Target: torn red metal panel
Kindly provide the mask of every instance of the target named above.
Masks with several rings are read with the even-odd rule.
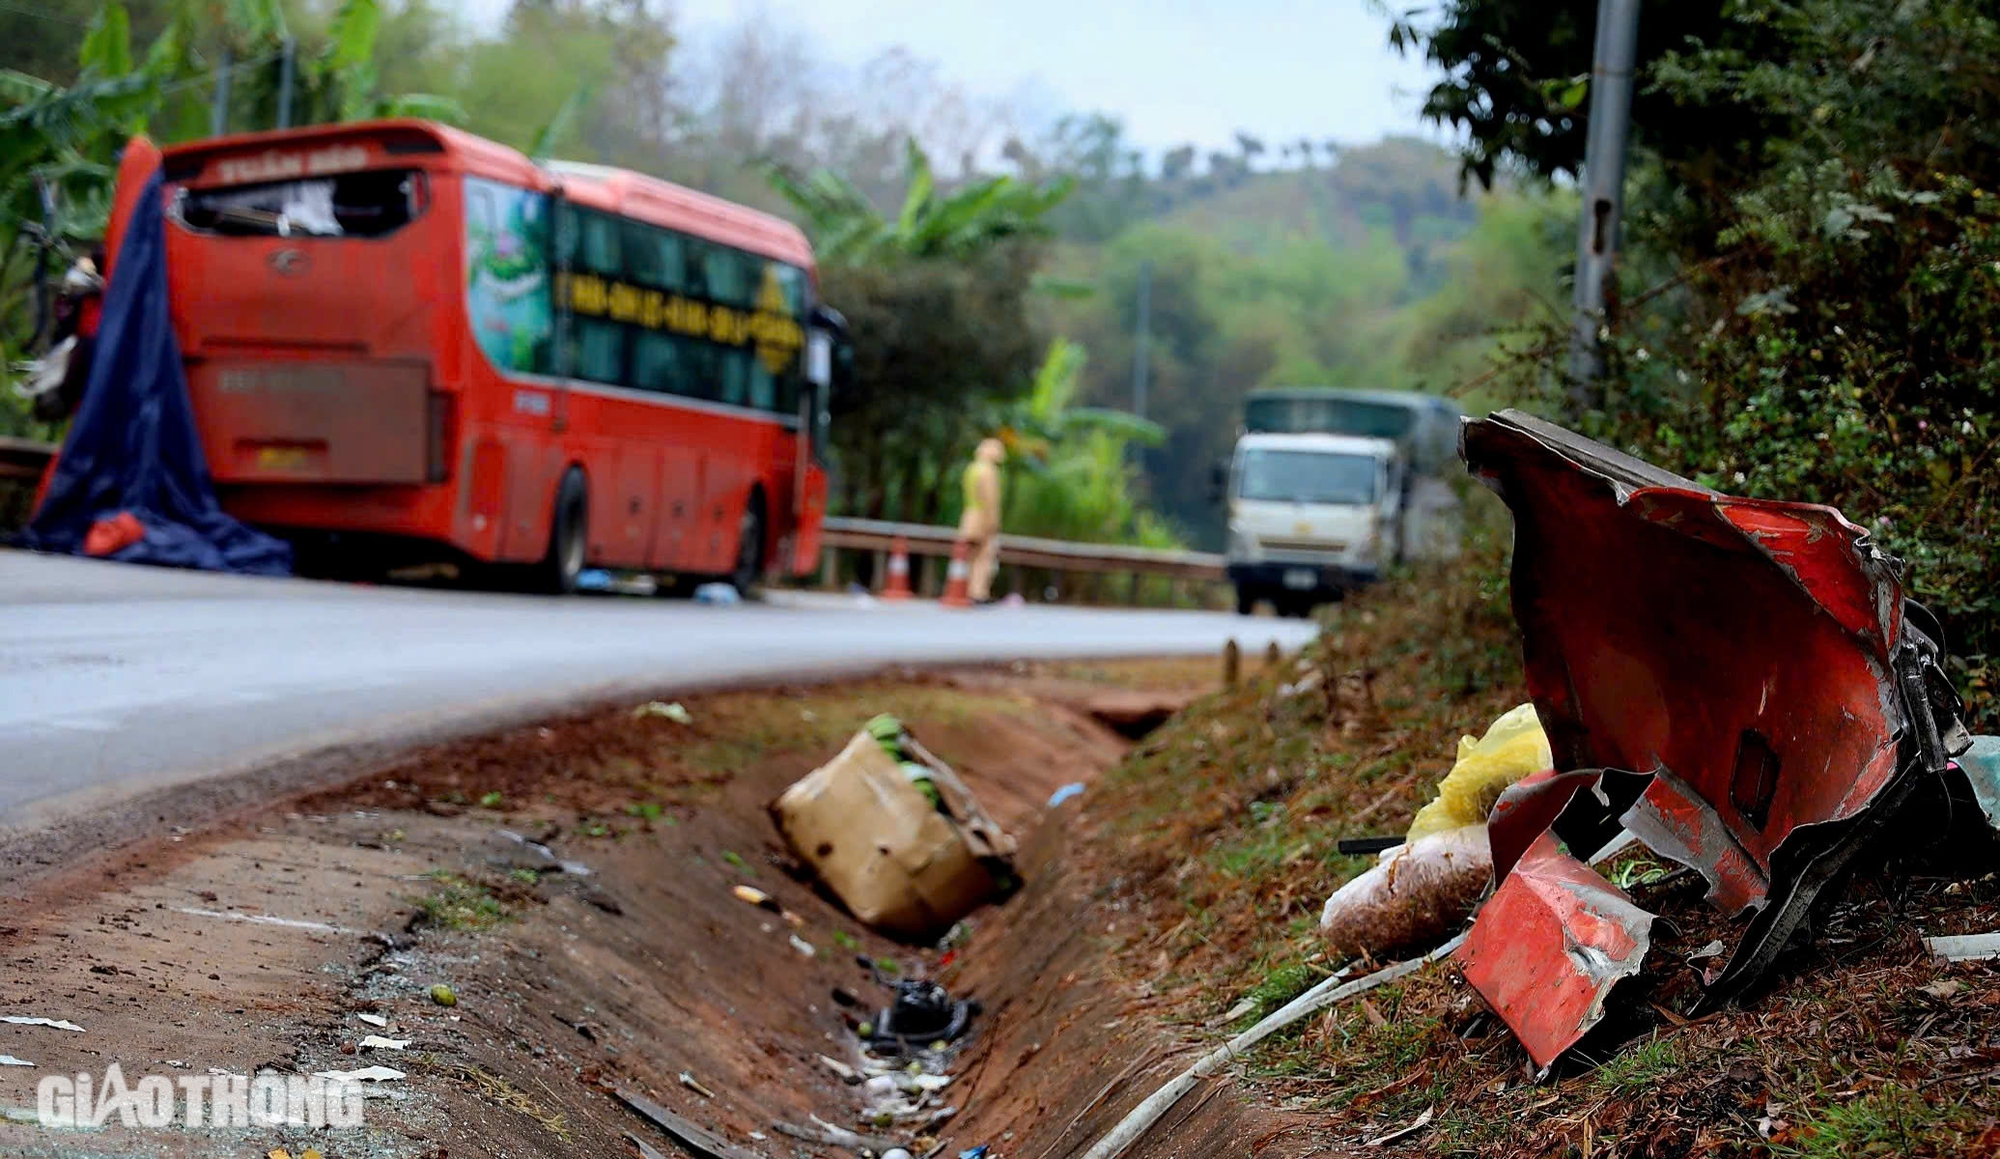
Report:
[[[1610,889],[1621,929],[1651,920],[1574,858],[1552,863],[1553,833],[1586,858],[1624,826],[1654,850],[1704,874],[1712,903],[1731,915],[1776,906],[1752,924],[1730,965],[1762,969],[1849,852],[1839,844],[1871,828],[1853,822],[1884,794],[1899,770],[1899,739],[1910,725],[1898,665],[1903,603],[1894,562],[1874,548],[1863,531],[1828,507],[1727,497],[1524,414],[1508,411],[1464,424],[1461,451],[1474,473],[1506,500],[1516,518],[1512,592],[1530,691],[1552,746],[1557,773],[1524,781],[1504,796],[1489,825],[1497,871],[1522,856],[1478,920],[1469,943],[1467,975],[1544,1066],[1595,1020],[1576,996],[1589,989],[1600,1013],[1603,992],[1631,969],[1587,971],[1574,954],[1605,939],[1605,911],[1553,900],[1546,881],[1559,877],[1573,895]]]
[[[1604,1017],[1606,995],[1618,981],[1637,972],[1648,949],[1652,916],[1586,865],[1561,850],[1553,837],[1544,832],[1533,842],[1484,907],[1458,954],[1468,980],[1515,1032],[1538,1068],[1544,1069]]]
[[[1594,443],[1511,411],[1465,425],[1467,463],[1507,499],[1517,521],[1512,596],[1525,644],[1528,680],[1560,770],[1609,769],[1658,774],[1632,815],[1650,846],[1707,874],[1715,903],[1731,913],[1759,905],[1767,892],[1772,854],[1797,827],[1850,817],[1870,803],[1897,769],[1897,738],[1905,724],[1890,657],[1903,600],[1891,565],[1855,526],[1827,507],[1730,498],[1660,473],[1634,478]]]

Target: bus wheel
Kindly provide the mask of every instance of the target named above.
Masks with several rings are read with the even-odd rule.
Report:
[[[1246,584],[1236,585],[1235,598],[1237,614],[1243,616],[1248,616],[1253,613],[1257,602],[1258,594],[1255,589]]]
[[[582,471],[572,467],[562,479],[554,506],[548,551],[543,560],[536,568],[536,589],[549,594],[567,595],[576,592],[586,559],[588,518],[587,487]]]
[[[740,594],[747,596],[755,585],[762,571],[764,540],[764,519],[761,496],[753,492],[747,502],[740,526],[738,551],[735,565],[729,580]]]

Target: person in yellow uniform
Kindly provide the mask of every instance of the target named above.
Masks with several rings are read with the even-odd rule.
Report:
[[[968,594],[975,603],[989,603],[998,566],[1001,520],[1001,487],[1000,464],[1005,456],[1004,446],[998,439],[987,438],[978,445],[974,458],[963,473],[964,507],[958,530],[959,536],[968,542],[971,558],[969,563]]]

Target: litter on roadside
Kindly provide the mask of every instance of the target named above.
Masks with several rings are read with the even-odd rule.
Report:
[[[788,936],[791,947],[803,957],[811,958],[817,956],[817,949],[812,944],[794,934]]]
[[[1550,766],[1511,785],[1494,805],[1486,831],[1497,884],[1460,951],[1466,977],[1544,1069],[1603,1018],[1612,987],[1644,966],[1653,916],[1588,865],[1627,832],[1653,853],[1701,873],[1713,907],[1744,922],[1733,947],[1704,969],[1701,1007],[1713,1009],[1765,974],[1821,901],[1926,783],[1959,778],[1977,792],[1988,752],[1964,730],[1938,620],[1902,592],[1902,564],[1881,551],[1862,529],[1828,506],[1728,497],[1527,415],[1507,410],[1462,426],[1462,453],[1473,474],[1503,497],[1516,516],[1511,588],[1531,696],[1552,746]]]
[[[28,1026],[40,1026],[80,1033],[84,1031],[83,1027],[66,1020],[55,1020],[44,1017],[20,1016],[0,1016],[0,1023]]]
[[[689,725],[693,722],[690,712],[678,702],[668,703],[655,700],[636,707],[633,711],[634,719],[660,718],[682,725]]]
[[[357,1019],[369,1025],[385,1029],[389,1026],[389,1021],[385,1016],[369,1013],[360,1013],[356,1015]]]
[[[775,912],[781,912],[781,907],[770,895],[753,887],[739,885],[732,888],[732,892],[734,896],[745,903]]]
[[[398,1051],[405,1050],[410,1044],[410,1040],[398,1040],[376,1035],[370,1035],[361,1039],[358,1045],[358,1049],[382,1049]]]
[[[716,1098],[714,1092],[705,1087],[688,1072],[679,1072],[678,1079],[680,1084],[704,1098],[712,1100]]]
[[[707,605],[732,606],[742,603],[741,594],[732,585],[725,583],[707,583],[696,588],[693,597],[696,603]]]
[[[1439,784],[1436,797],[1416,814],[1403,842],[1380,850],[1378,865],[1350,880],[1327,901],[1319,929],[1334,950],[1351,955],[1376,954],[1433,945],[1454,930],[1475,910],[1490,881],[1493,868],[1485,820],[1493,804],[1508,786],[1551,765],[1550,747],[1532,704],[1524,704],[1497,718],[1480,738],[1462,737],[1454,767]]]
[[[432,986],[429,991],[429,995],[433,1002],[440,1006],[451,1007],[456,1005],[458,1000],[455,991],[448,985],[440,983]]]
[[[330,1081],[348,1083],[397,1081],[408,1077],[405,1073],[389,1067],[377,1065],[349,1071],[330,1071],[314,1072],[314,1077],[326,1079]]]
[[[1048,802],[1048,808],[1057,808],[1067,801],[1082,794],[1086,787],[1081,783],[1071,783],[1063,786],[1054,792]]]
[[[1015,840],[992,821],[953,770],[923,747],[894,717],[878,716],[853,738],[839,755],[787,789],[770,807],[778,828],[793,851],[860,921],[878,930],[914,939],[934,937],[973,909],[1013,888]]]
[[[870,1023],[870,1033],[864,1036],[875,1046],[907,1053],[921,1050],[935,1043],[955,1041],[964,1035],[980,1007],[975,1001],[954,999],[942,986],[930,981],[908,980],[897,983],[895,1000]]]
[[[36,1064],[32,1062],[18,1058],[8,1054],[0,1054],[0,1066],[35,1068]]]
[[[1961,962],[2000,959],[2000,932],[1972,935],[1928,937],[1924,939],[1925,948],[1934,956],[1946,962]]]

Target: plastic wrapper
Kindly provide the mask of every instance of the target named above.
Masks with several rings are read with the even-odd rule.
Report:
[[[1505,789],[1528,774],[1553,767],[1551,748],[1532,704],[1524,704],[1495,719],[1482,738],[1462,737],[1455,765],[1439,785],[1437,797],[1417,813],[1405,838],[1408,842],[1467,826],[1484,824],[1495,802]]]
[[[1491,879],[1492,863],[1485,825],[1480,823],[1435,833],[1383,852],[1377,865],[1351,880],[1327,900],[1319,929],[1334,952],[1351,955],[1369,954],[1379,956],[1407,948],[1434,945],[1472,914]]]

